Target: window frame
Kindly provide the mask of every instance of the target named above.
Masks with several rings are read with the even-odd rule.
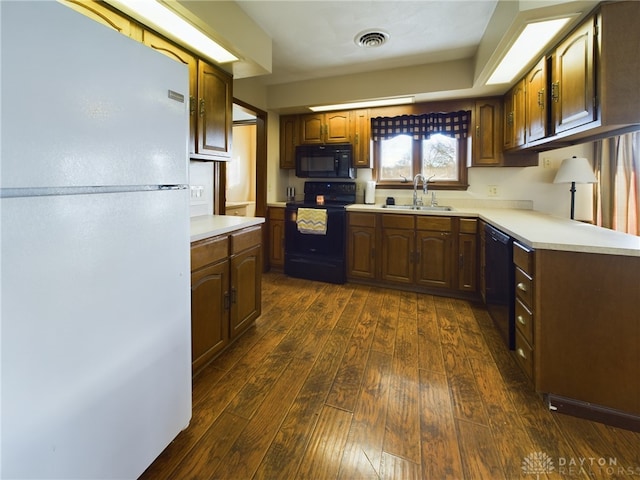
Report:
[[[458,143],[458,181],[433,181],[429,183],[429,189],[434,190],[467,190],[469,186],[468,183],[468,165],[471,137],[457,139]],[[376,185],[381,188],[394,189],[413,189],[413,178],[404,180],[380,180],[379,175],[380,171],[381,141],[376,141],[372,140],[373,148],[372,154],[373,160],[372,179],[376,181]],[[421,152],[422,139],[412,139],[412,170],[415,172],[421,172],[422,157]]]

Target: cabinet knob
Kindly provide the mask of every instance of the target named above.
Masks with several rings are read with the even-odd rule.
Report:
[[[527,358],[527,357],[523,349],[522,348],[518,348],[517,350],[517,354],[522,358],[526,360]]]
[[[523,316],[521,315],[516,316],[517,320],[521,325],[526,326],[526,322]]]
[[[517,289],[523,292],[527,292],[527,288],[525,284],[521,282],[516,285],[516,287]]]

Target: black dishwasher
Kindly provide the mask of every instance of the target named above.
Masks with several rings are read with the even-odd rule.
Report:
[[[485,245],[485,273],[486,305],[490,315],[510,350],[515,349],[514,294],[514,272],[512,246],[513,238],[488,224],[485,227],[486,238]]]

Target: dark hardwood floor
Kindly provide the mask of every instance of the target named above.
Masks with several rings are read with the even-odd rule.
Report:
[[[482,305],[460,300],[352,284],[335,285],[290,278],[274,272],[263,276],[263,314],[253,327],[193,379],[193,416],[190,424],[145,472],[141,479],[389,479],[640,478],[640,434],[549,411],[515,363]]]

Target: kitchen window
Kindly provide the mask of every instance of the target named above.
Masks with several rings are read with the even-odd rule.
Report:
[[[467,131],[471,112],[462,112],[419,115],[407,115],[389,118],[380,117],[372,119],[372,135],[374,147],[374,177],[379,185],[389,188],[412,188],[414,176],[419,173],[430,179],[432,189],[467,189],[466,159],[467,155]]]

